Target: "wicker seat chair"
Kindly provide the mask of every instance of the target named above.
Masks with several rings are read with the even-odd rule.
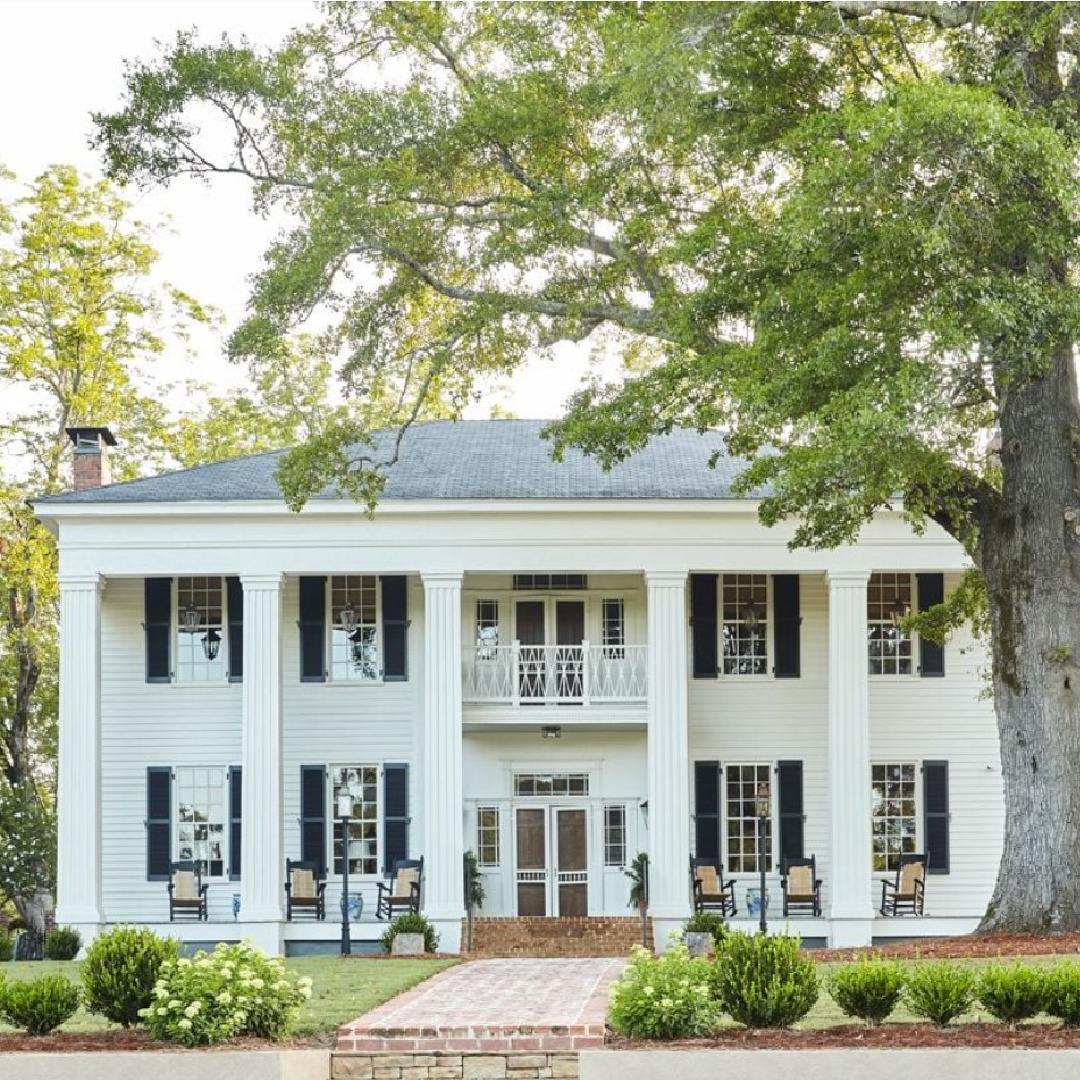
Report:
[[[925,854],[901,854],[894,881],[882,880],[882,896],[880,912],[884,916],[898,916],[908,914],[919,916],[924,915],[925,884],[927,859]]]
[[[174,922],[178,917],[185,918],[193,917],[200,922],[208,919],[207,900],[208,885],[202,882],[201,864],[196,861],[186,860],[170,863],[170,877],[167,887],[169,899],[169,919]]]
[[[803,914],[818,917],[822,915],[821,896],[822,881],[816,877],[816,860],[815,856],[786,859],[782,868],[781,883],[783,898],[783,915]]]
[[[326,887],[325,870],[313,862],[286,860],[286,879],[285,884],[287,921],[291,921],[295,914],[307,914],[320,921],[325,918],[325,891]]]
[[[423,857],[418,860],[401,860],[394,862],[390,884],[377,883],[378,890],[376,914],[377,919],[393,919],[397,914],[408,913],[418,914],[420,910],[423,869]]]
[[[733,880],[725,882],[722,868],[719,860],[693,857],[690,860],[690,874],[695,912],[715,912],[725,917],[733,916],[737,913]]]

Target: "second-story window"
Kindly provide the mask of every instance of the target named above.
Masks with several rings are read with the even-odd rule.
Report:
[[[498,601],[493,599],[481,599],[476,601],[476,633],[477,659],[488,660],[496,659],[496,650],[499,644],[499,608]]]
[[[913,650],[910,635],[897,624],[911,611],[912,593],[912,579],[909,573],[878,572],[871,575],[867,588],[867,629],[869,674],[874,675],[911,675],[913,671]]]
[[[624,601],[620,599],[604,599],[602,605],[602,641],[605,657],[612,659],[622,659],[624,655],[624,647],[626,643],[625,628],[625,616]]]
[[[217,576],[178,577],[176,610],[178,619],[176,666],[176,681],[181,682],[223,682],[226,677],[226,644],[224,630],[225,610],[222,578]]]
[[[768,577],[763,574],[724,574],[722,578],[722,669],[723,675],[763,675],[768,673],[767,621]]]
[[[330,578],[332,629],[330,674],[334,681],[376,681],[381,677],[379,657],[378,626],[378,578],[374,575],[348,575]]]

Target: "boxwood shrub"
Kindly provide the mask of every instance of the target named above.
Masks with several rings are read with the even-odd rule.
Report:
[[[751,1028],[789,1028],[808,1013],[818,999],[819,987],[814,961],[801,953],[799,937],[751,935],[733,932],[727,935],[713,965],[712,989],[719,1006],[739,1023]]]
[[[902,964],[878,959],[865,959],[839,967],[826,979],[826,986],[830,995],[845,1015],[861,1019],[871,1026],[877,1026],[887,1019],[900,1001],[906,980],[906,972]]]

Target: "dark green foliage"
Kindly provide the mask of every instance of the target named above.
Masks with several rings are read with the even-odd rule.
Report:
[[[1042,1012],[1047,995],[1047,974],[1042,970],[1015,964],[1008,966],[995,964],[986,968],[980,976],[976,992],[977,1001],[996,1019],[1012,1028],[1020,1021],[1031,1019]]]
[[[82,945],[81,936],[77,930],[64,927],[48,931],[45,936],[44,947],[45,959],[65,961],[75,959]]]
[[[148,1007],[153,999],[153,990],[163,963],[177,957],[177,942],[159,937],[149,930],[130,927],[119,927],[99,936],[88,949],[81,970],[87,1009],[127,1028],[140,1023],[139,1010]]]
[[[667,1040],[707,1035],[716,1028],[718,1011],[709,991],[711,965],[705,958],[691,958],[684,946],[675,946],[658,957],[642,947],[636,947],[622,976],[612,987],[608,1020],[613,1030],[628,1037]]]
[[[906,979],[906,972],[901,964],[880,960],[863,960],[842,966],[830,975],[825,984],[830,995],[845,1015],[855,1017],[875,1026],[887,1019],[899,1002]]]
[[[817,1001],[819,988],[814,961],[801,953],[799,939],[792,937],[729,933],[725,939],[714,964],[712,985],[714,995],[721,1008],[739,1023],[752,1028],[788,1028],[805,1016]]]
[[[718,952],[729,932],[727,925],[722,916],[708,912],[696,912],[685,922],[684,933],[707,933],[712,936],[715,950]]]
[[[976,972],[968,966],[946,962],[935,962],[919,966],[909,975],[905,995],[906,1004],[913,1014],[929,1020],[940,1027],[944,1027],[967,1011],[974,999],[977,980]]]
[[[1044,974],[1044,1011],[1051,1016],[1062,1021],[1067,1027],[1075,1028],[1080,1027],[1080,964],[1073,962],[1062,962],[1048,969]]]
[[[23,981],[10,981],[0,985],[0,1015],[14,1026],[34,1036],[46,1035],[74,1015],[79,1006],[81,997],[80,988],[62,975],[48,975],[40,978]]]
[[[632,861],[629,869],[624,872],[631,882],[628,906],[638,908],[648,903],[648,854],[644,852],[639,852]]]
[[[384,952],[391,953],[393,939],[400,933],[414,933],[423,935],[425,952],[432,953],[436,952],[439,944],[439,936],[434,928],[423,915],[409,913],[398,917],[392,921],[380,939]]]
[[[11,961],[14,950],[14,942],[11,936],[7,934],[0,934],[0,962]]]
[[[483,882],[475,852],[469,850],[464,854],[463,861],[465,906],[467,910],[481,910],[485,895]]]

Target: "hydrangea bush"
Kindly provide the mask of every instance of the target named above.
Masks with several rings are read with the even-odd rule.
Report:
[[[283,1038],[311,989],[311,979],[291,975],[279,958],[271,958],[248,942],[237,945],[220,944],[210,953],[201,952],[191,959],[168,960],[162,965],[152,1004],[140,1012],[152,1036],[179,1042],[189,1046],[213,1044],[238,1035],[250,1035],[274,1039]]]
[[[710,995],[710,964],[705,958],[691,958],[685,946],[677,945],[658,957],[641,947],[636,947],[626,971],[611,989],[609,1021],[615,1031],[629,1037],[659,1039],[689,1038],[710,1033],[717,1026],[718,1010]]]

